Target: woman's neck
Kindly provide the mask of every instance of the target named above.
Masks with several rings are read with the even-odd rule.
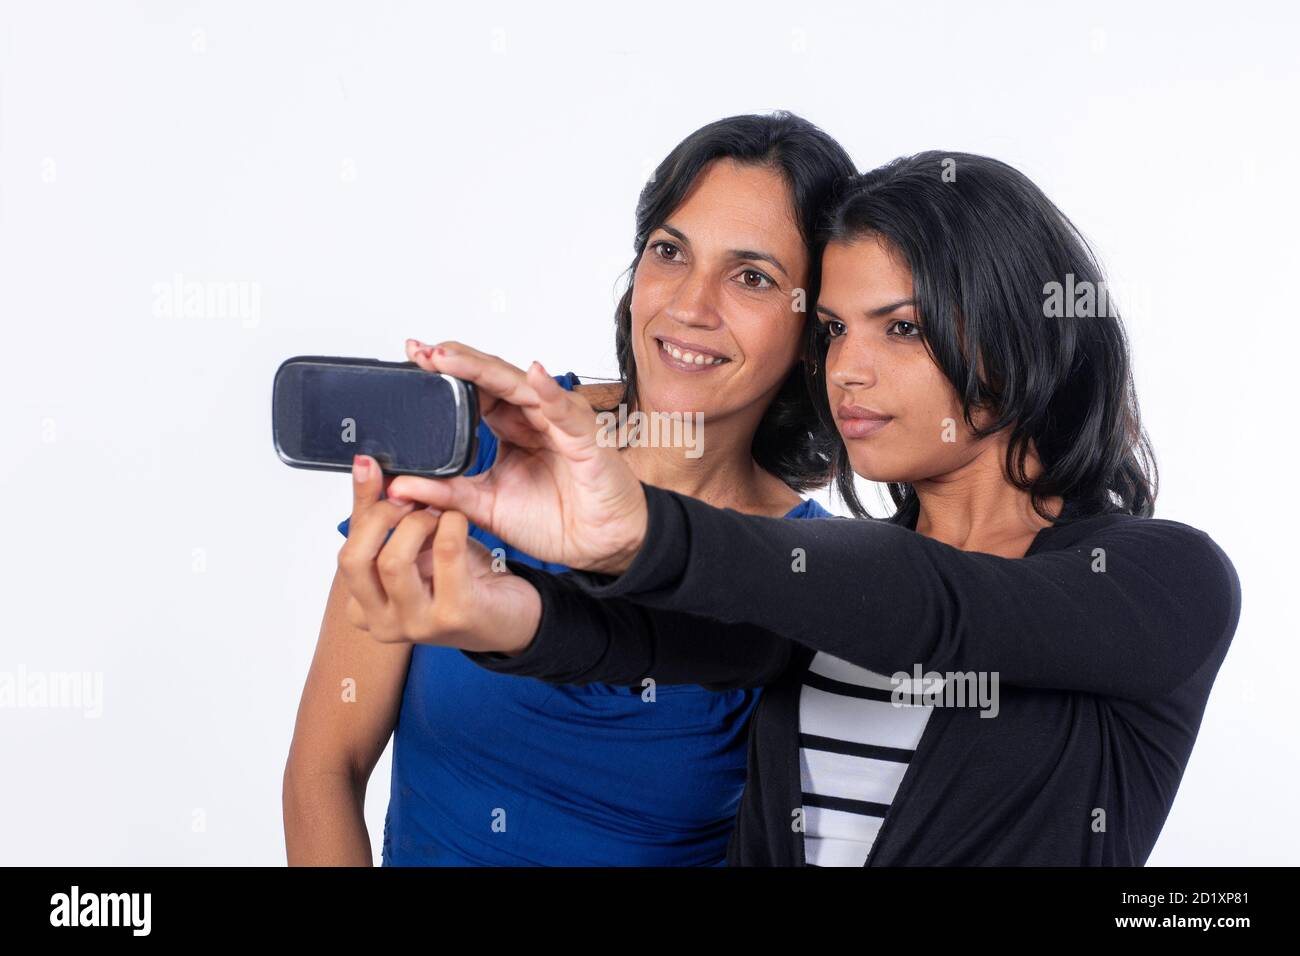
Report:
[[[631,445],[622,450],[624,459],[640,481],[699,499],[711,505],[756,514],[784,515],[801,501],[800,496],[777,478],[760,467],[751,456],[752,435],[728,435],[726,428],[714,427],[708,432],[708,443],[705,454],[694,458],[688,457],[682,448]]]
[[[738,413],[724,417],[710,416],[695,429],[697,419],[690,412],[691,447],[674,447],[661,441],[657,447],[644,441],[629,445],[620,451],[639,481],[696,498],[716,507],[724,507],[748,513],[781,516],[799,504],[802,498],[778,478],[760,467],[752,457],[753,436],[762,415],[750,408]],[[617,412],[615,405],[621,393],[621,384],[580,385],[577,389],[596,409]]]
[[[917,532],[962,550],[986,553],[1013,558],[1023,557],[1039,531],[1052,524],[1035,511],[1030,494],[1012,485],[1004,473],[1006,437],[989,441],[974,459],[957,469],[941,476],[913,483],[920,505],[916,528]],[[1029,476],[1037,475],[1041,466],[1032,450],[1025,464]],[[1059,515],[1062,504],[1061,498],[1049,498],[1045,503],[1048,514]]]

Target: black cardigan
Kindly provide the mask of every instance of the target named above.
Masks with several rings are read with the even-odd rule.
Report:
[[[915,511],[888,521],[833,518],[792,521],[744,515],[646,484],[649,520],[646,542],[627,571],[617,578],[580,572],[553,575],[510,561],[509,568],[535,585],[543,598],[543,618],[533,643],[518,657],[467,653],[484,668],[566,684],[694,683],[717,688],[766,685],[750,729],[747,782],[727,858],[731,865],[803,865],[798,706],[803,676],[817,649],[887,676],[900,671],[998,672],[999,716],[986,719],[976,707],[935,707],[865,865],[1142,865],[1163,827],[1193,745],[1209,693],[1239,620],[1240,586],[1233,564],[1207,534],[1178,522],[1119,514],[1078,517],[1071,509],[1037,535],[1024,558],[1010,559],[957,549],[914,532]]]

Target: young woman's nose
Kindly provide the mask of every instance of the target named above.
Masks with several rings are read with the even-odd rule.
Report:
[[[873,386],[877,379],[875,360],[871,353],[865,349],[841,348],[828,353],[826,361],[827,379],[833,385],[843,389],[861,388]]]

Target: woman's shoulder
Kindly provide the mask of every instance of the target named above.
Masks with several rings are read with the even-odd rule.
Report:
[[[602,410],[613,408],[617,404],[623,393],[623,384],[619,382],[606,382],[584,383],[579,382],[576,375],[569,373],[571,384],[570,389],[588,401],[593,409]]]
[[[1051,528],[1047,549],[1067,549],[1088,552],[1105,567],[1116,562],[1128,570],[1151,577],[1168,577],[1182,580],[1188,588],[1207,589],[1232,602],[1239,602],[1240,582],[1235,567],[1226,552],[1208,532],[1187,523],[1172,519],[1113,512],[1080,517]]]
[[[836,518],[841,517],[829,511],[815,499],[809,498],[800,500],[784,517],[791,518],[808,519],[817,518]]]

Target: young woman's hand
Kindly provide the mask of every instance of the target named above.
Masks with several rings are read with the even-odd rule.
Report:
[[[384,482],[379,463],[368,456],[357,456],[353,470],[354,503],[348,537],[339,554],[338,565],[351,596],[346,613],[351,623],[384,643],[423,643],[479,651],[495,651],[514,655],[529,645],[541,619],[541,600],[533,586],[513,574],[479,542],[469,538],[466,516],[455,511],[441,512],[379,497]]]
[[[647,510],[643,487],[615,449],[597,442],[598,427],[593,410],[581,397],[565,390],[536,362],[525,372],[497,358],[452,341],[430,347],[408,339],[407,357],[429,371],[443,372],[474,383],[479,389],[481,414],[499,440],[497,455],[491,468],[475,476],[436,480],[403,475],[392,479],[389,495],[422,502],[438,509],[460,511],[474,523],[534,557],[582,570],[619,574],[629,566],[645,538]]]

